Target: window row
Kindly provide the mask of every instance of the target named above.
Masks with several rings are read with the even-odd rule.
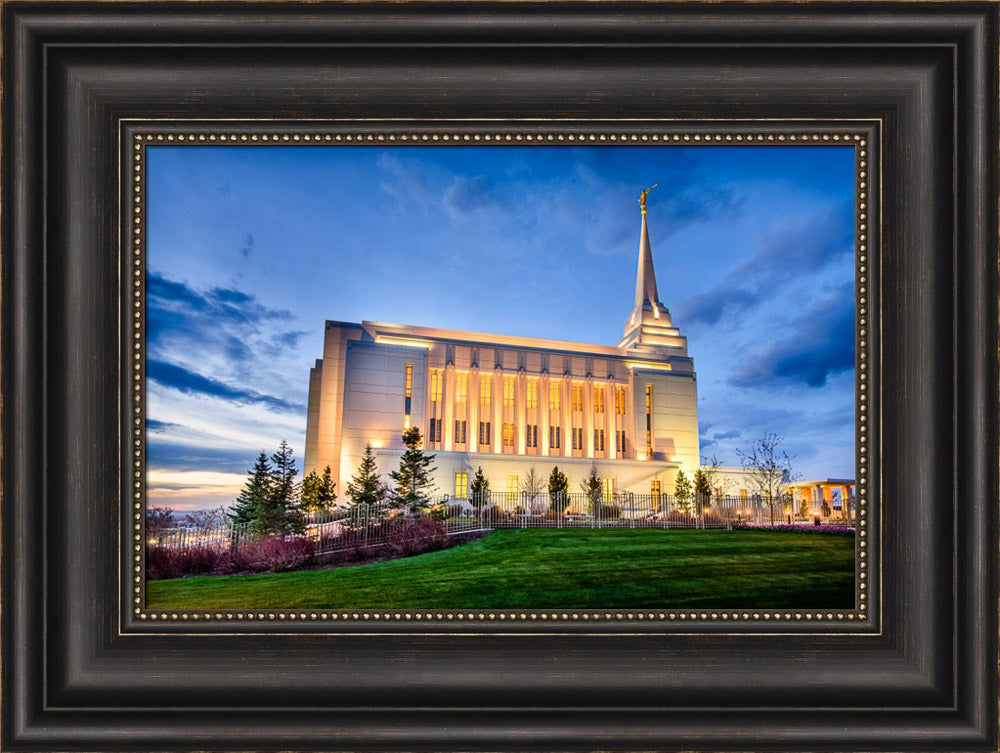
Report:
[[[444,374],[439,371],[430,371],[430,398],[432,403],[442,401]],[[466,404],[468,400],[468,373],[456,373],[455,378],[455,403]],[[503,377],[503,407],[514,407],[516,403],[516,377]],[[538,405],[538,379],[529,379],[526,384],[525,406],[529,409],[535,409]],[[553,411],[560,411],[562,383],[555,381],[549,383],[549,408]],[[582,384],[575,383],[571,385],[571,409],[576,412],[583,412],[584,394]],[[480,405],[489,408],[492,404],[492,379],[488,378],[480,379]],[[616,415],[626,415],[626,388],[617,385],[614,389]],[[603,389],[595,389],[593,393],[593,412],[597,414],[605,412],[605,394]],[[405,395],[407,399],[406,415],[410,415],[409,404],[412,391],[412,364],[406,364],[406,380]]]
[[[442,419],[432,417],[429,422],[427,441],[438,443],[442,441]],[[513,448],[515,444],[516,428],[514,423],[503,423],[502,446],[507,449]],[[528,424],[525,428],[526,448],[538,448],[538,424]],[[467,420],[455,420],[455,444],[465,444],[467,440]],[[491,422],[482,420],[479,424],[479,445],[489,445],[491,437]],[[561,427],[554,425],[549,427],[549,448],[560,449]],[[605,452],[605,429],[593,429],[594,451]],[[579,427],[572,427],[572,450],[583,450],[583,429]],[[626,452],[626,438],[624,430],[616,430],[616,452],[620,454]]]

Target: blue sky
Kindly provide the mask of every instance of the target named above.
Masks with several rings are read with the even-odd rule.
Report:
[[[781,433],[802,477],[854,477],[854,151],[849,146],[383,146],[150,146],[147,160],[148,502],[184,509],[230,504],[261,448],[271,452],[284,437],[302,462],[309,367],[321,353],[324,320],[371,320],[609,345],[617,344],[632,306],[639,230],[638,191],[656,183],[647,200],[647,217],[659,295],[687,340],[698,376],[702,455],[729,464],[764,431]]]

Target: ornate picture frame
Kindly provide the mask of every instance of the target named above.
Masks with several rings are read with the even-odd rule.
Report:
[[[9,2],[3,6],[3,678],[2,743],[7,749],[322,750],[676,749],[997,750],[997,3],[781,4],[198,4]],[[839,132],[869,149],[872,217],[858,235],[858,491],[873,546],[859,559],[858,608],[841,617],[806,610],[567,613],[562,610],[429,612],[214,611],[195,615],[145,611],[135,580],[143,478],[142,261],[137,254],[133,186],[144,139],[205,133],[240,138],[265,121],[277,136],[412,134],[605,134],[640,139],[677,132],[774,138]]]

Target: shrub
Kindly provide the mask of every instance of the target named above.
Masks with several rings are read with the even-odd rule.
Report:
[[[494,505],[492,505],[481,510],[480,521],[486,525],[494,525],[498,523],[507,522],[510,517],[509,513]]]
[[[447,511],[447,519],[455,519],[459,518],[463,516],[465,511],[464,507],[460,504],[453,504],[448,506]]]
[[[156,545],[146,545],[146,576],[150,579],[179,578],[183,573],[181,557],[179,555],[179,551]]]
[[[407,556],[443,548],[447,539],[446,528],[441,522],[428,517],[422,517],[414,521],[409,521],[392,531],[388,537],[387,546],[393,552]]]
[[[242,564],[249,566],[247,572],[277,572],[295,569],[307,563],[312,558],[314,543],[305,537],[294,537],[272,536],[245,541],[239,548],[238,556]]]
[[[621,517],[621,509],[619,506],[611,504],[602,504],[599,508],[599,514],[601,519],[617,519]]]

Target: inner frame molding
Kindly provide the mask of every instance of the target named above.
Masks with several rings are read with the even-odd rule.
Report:
[[[463,121],[442,124],[349,122],[287,122],[279,121],[233,121],[220,130],[218,123],[199,121],[123,121],[119,126],[122,149],[122,248],[130,250],[131,285],[122,287],[124,310],[132,312],[131,437],[133,477],[131,511],[123,510],[122,540],[125,599],[132,603],[128,628],[180,631],[189,625],[239,625],[244,629],[359,630],[380,632],[384,625],[406,624],[421,632],[447,633],[456,625],[500,625],[509,630],[557,632],[572,624],[576,630],[600,631],[609,624],[629,625],[647,634],[658,626],[691,632],[716,622],[731,633],[747,627],[781,633],[787,629],[823,632],[877,630],[880,623],[881,543],[876,519],[883,502],[872,495],[872,468],[879,468],[878,454],[871,439],[880,435],[876,373],[879,367],[878,330],[879,144],[881,123],[858,121],[833,122],[787,121],[645,122],[575,123],[571,122],[509,123]],[[855,367],[857,517],[855,543],[855,608],[850,610],[741,608],[731,609],[392,609],[297,609],[151,610],[145,607],[145,326],[145,221],[146,149],[151,146],[332,146],[447,145],[452,147],[522,145],[752,146],[778,148],[783,145],[850,146],[854,149]]]

